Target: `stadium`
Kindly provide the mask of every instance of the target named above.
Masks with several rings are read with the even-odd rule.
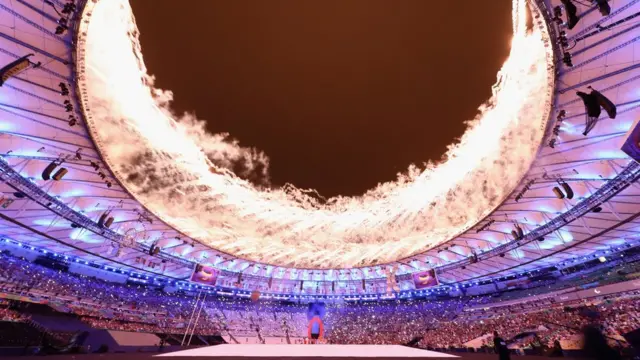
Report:
[[[635,46],[640,36],[640,0],[513,0],[513,37],[510,54],[500,71],[492,95],[443,163],[411,168],[396,181],[384,183],[358,197],[342,197],[321,201],[296,188],[267,189],[251,184],[226,167],[224,162],[241,161],[250,168],[263,161],[260,156],[201,130],[197,124],[175,120],[167,93],[154,87],[154,79],[147,74],[132,10],[126,0],[0,0],[0,356],[110,354],[115,358],[139,359],[155,355],[185,357],[312,357],[349,358],[364,350],[371,357],[397,359],[405,357],[490,359],[510,353],[515,358],[590,355],[586,329],[597,329],[609,348],[631,359],[640,349],[640,139],[640,99],[634,89],[640,82]]]

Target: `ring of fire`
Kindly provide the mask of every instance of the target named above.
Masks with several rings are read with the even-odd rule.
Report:
[[[126,0],[94,0],[85,7],[79,31],[77,57],[79,95],[90,132],[105,161],[124,188],[149,210],[172,227],[213,249],[256,262],[307,268],[345,268],[388,263],[432,249],[467,230],[489,214],[511,193],[531,166],[542,141],[550,112],[553,84],[553,57],[545,27],[526,29],[526,1],[513,0],[514,35],[511,53],[498,75],[492,98],[480,107],[477,117],[469,121],[467,130],[459,142],[450,146],[443,162],[411,166],[393,182],[380,184],[360,197],[337,197],[321,203],[306,190],[289,187],[274,189],[257,188],[224,168],[240,161],[247,170],[267,168],[268,158],[258,151],[240,146],[223,134],[207,134],[197,119],[173,114],[170,109],[171,93],[154,87],[144,65],[133,14]]]

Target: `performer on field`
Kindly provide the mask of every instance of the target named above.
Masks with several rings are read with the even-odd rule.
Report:
[[[311,344],[318,344],[318,339],[322,339],[324,334],[324,328],[323,323],[318,314],[316,312],[312,318],[309,323],[308,330],[308,334]]]

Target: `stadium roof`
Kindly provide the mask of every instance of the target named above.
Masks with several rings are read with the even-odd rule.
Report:
[[[123,120],[122,114],[130,116],[129,92],[115,85],[132,80],[131,88],[150,85],[143,73],[111,71],[125,61],[140,61],[135,48],[122,58],[109,55],[109,46],[120,56],[123,35],[135,45],[135,34],[126,13],[119,17],[120,28],[107,31],[102,5],[117,1],[76,2],[75,9],[63,1],[16,0],[0,3],[0,66],[8,77],[0,89],[0,191],[0,236],[104,264],[129,267],[177,278],[188,277],[195,263],[209,263],[223,270],[274,278],[302,279],[320,271],[320,280],[344,279],[331,269],[351,269],[347,279],[384,278],[384,264],[398,264],[399,274],[436,268],[441,281],[445,283],[520,273],[636,243],[640,205],[640,166],[619,149],[638,118],[640,73],[634,45],[640,33],[635,19],[640,9],[640,0],[610,0],[611,11],[575,2],[578,21],[571,30],[566,26],[568,9],[558,0],[534,2],[534,34],[522,35],[516,12],[514,51],[495,89],[494,108],[500,116],[484,116],[477,129],[485,125],[482,136],[496,137],[495,147],[461,174],[438,169],[433,174],[448,174],[447,181],[416,171],[400,185],[382,186],[366,201],[338,200],[336,205],[300,201],[300,193],[259,192],[211,163],[198,151],[177,158],[175,144],[184,145],[183,138],[166,138],[167,133],[140,128],[140,143],[117,126],[134,127],[149,123]],[[586,136],[588,112],[577,91],[592,95],[589,85],[617,106],[615,119],[604,110]],[[126,166],[150,163],[173,166],[142,187],[133,174],[148,180],[152,167],[131,169]],[[189,195],[207,192],[206,212]],[[491,160],[491,174],[477,170]],[[461,219],[453,215],[466,208],[470,215]],[[348,219],[335,212],[346,209],[352,213]],[[268,219],[260,214],[271,212],[283,212]],[[459,157],[468,160],[468,152],[459,151]],[[211,164],[203,174],[201,164]],[[176,174],[186,174],[186,179],[176,179]],[[195,189],[184,185],[194,181]],[[154,93],[156,100],[165,94]]]

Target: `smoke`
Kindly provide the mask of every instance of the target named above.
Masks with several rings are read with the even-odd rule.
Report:
[[[202,243],[225,252],[254,261],[308,268],[333,268],[371,265],[389,262],[425,251],[467,230],[499,205],[514,189],[530,167],[543,137],[551,96],[548,90],[553,77],[547,66],[547,52],[543,43],[544,34],[538,28],[527,32],[525,0],[514,0],[514,35],[511,54],[499,72],[492,98],[482,105],[459,142],[451,144],[442,162],[412,165],[393,182],[382,183],[359,197],[322,198],[312,189],[299,189],[291,185],[280,188],[253,185],[247,178],[258,179],[268,185],[269,157],[255,149],[242,146],[228,134],[208,134],[202,122],[189,114],[178,116],[171,111],[172,92],[154,88],[154,79],[147,74],[131,9],[126,0],[100,0],[88,4],[83,14],[91,13],[83,48],[86,55],[85,76],[81,78],[81,88],[86,89],[85,111],[98,146],[108,164],[126,188],[159,218]],[[194,59],[184,58],[184,66],[197,66]]]

